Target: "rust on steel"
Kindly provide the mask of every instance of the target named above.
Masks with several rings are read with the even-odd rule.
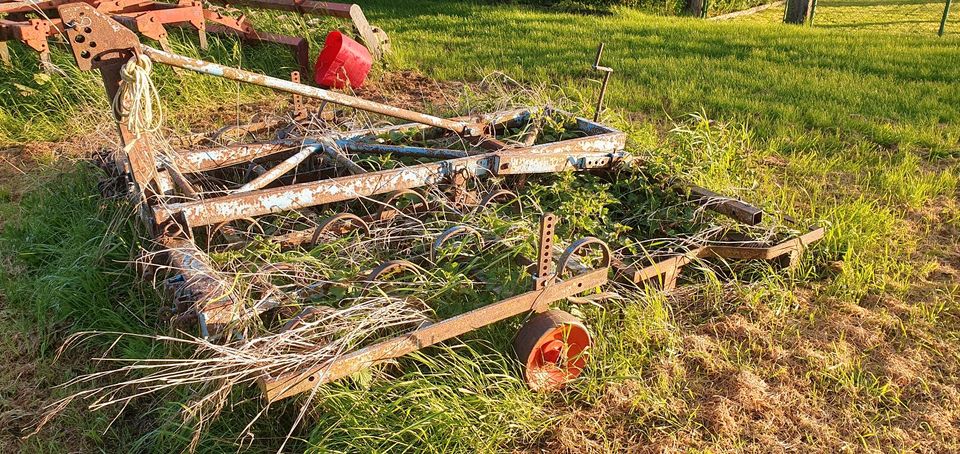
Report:
[[[612,265],[618,274],[635,283],[642,283],[663,276],[663,281],[667,284],[675,284],[677,275],[681,268],[697,260],[709,258],[716,258],[742,260],[773,260],[786,256],[793,258],[795,254],[799,254],[811,244],[821,240],[825,233],[825,229],[821,227],[812,229],[803,235],[772,245],[726,245],[722,244],[702,246],[683,253],[675,254],[644,267],[638,267],[626,264],[619,260],[613,260]]]
[[[485,241],[481,233],[469,225],[457,225],[446,230],[436,237],[435,241],[431,245],[430,254],[431,260],[436,260],[438,251],[450,240],[457,237],[467,236],[471,236],[476,239],[478,249],[483,250],[485,247]]]
[[[154,206],[154,215],[158,222],[163,222],[176,213],[182,213],[189,226],[202,226],[247,217],[269,214],[321,205],[407,189],[411,189],[441,183],[452,175],[463,174],[479,177],[498,175],[496,161],[505,153],[510,153],[510,162],[516,165],[506,174],[527,173],[545,173],[596,168],[610,168],[622,154],[617,152],[589,153],[571,156],[560,153],[548,155],[530,154],[527,159],[537,165],[528,164],[524,155],[513,152],[498,152],[489,154],[342,177],[230,195],[208,200]]]
[[[534,279],[534,290],[540,290],[549,285],[554,281],[556,276],[550,271],[553,264],[554,234],[557,221],[556,215],[552,213],[546,213],[541,216],[539,228],[539,245],[536,272]]]
[[[319,88],[295,83],[290,81],[187,57],[167,52],[144,45],[140,45],[141,52],[156,62],[201,73],[266,87],[285,92],[299,95],[349,107],[437,127],[470,136],[480,135],[479,126],[457,121],[453,121],[348,95]]]
[[[238,193],[249,192],[262,188],[272,183],[287,173],[295,168],[312,155],[322,147],[316,146],[305,146],[299,152],[273,167],[255,179],[245,184],[237,190]]]
[[[21,15],[40,12],[46,16],[42,19],[32,19],[24,21],[0,21],[0,42],[7,40],[20,40],[40,53],[42,59],[49,60],[47,37],[61,33],[64,28],[56,13],[60,7],[78,4],[89,6],[93,10],[106,14],[114,20],[145,36],[159,41],[163,48],[169,48],[166,26],[184,27],[188,26],[198,30],[201,48],[207,49],[206,32],[233,35],[248,41],[276,43],[290,48],[302,71],[310,71],[309,43],[305,38],[281,35],[259,31],[243,16],[235,18],[205,8],[201,2],[193,0],[181,0],[176,3],[145,0],[50,0],[34,2],[21,1],[0,3],[0,16],[7,14]],[[382,47],[389,45],[389,41],[383,31],[370,26],[359,6],[344,5],[347,13],[331,15],[351,18],[361,32],[368,46],[379,59],[383,52]],[[262,8],[283,9],[296,8],[297,0],[271,2],[278,7],[265,3]]]
[[[480,177],[499,175],[549,173],[571,170],[610,169],[624,158],[625,133],[578,118],[579,126],[595,135],[577,139],[417,165],[395,169],[261,190],[192,202],[167,204],[155,207],[155,216],[158,222],[162,222],[174,214],[182,212],[190,226],[202,226],[247,217],[275,213],[436,184],[459,173]],[[282,141],[264,144],[242,145],[179,153],[176,161],[183,162],[189,170],[219,168],[282,152],[301,146],[314,139],[296,141]],[[419,125],[409,124],[343,134],[337,141],[338,145],[360,138]],[[527,117],[533,109],[522,109],[476,117],[485,121],[504,123]]]
[[[359,5],[328,2],[322,2],[306,0],[299,1],[291,0],[234,0],[228,1],[218,0],[214,0],[215,3],[254,7],[259,8],[281,10],[303,13],[308,13],[324,15],[343,18],[351,18],[351,9],[360,9]]]
[[[67,36],[71,43],[71,49],[79,67],[84,70],[101,69],[101,77],[109,100],[115,99],[119,90],[121,79],[120,72],[122,67],[133,55],[131,51],[137,44],[137,38],[135,34],[108,17],[99,13],[86,3],[62,5],[58,9],[60,16],[64,23],[74,25],[66,28]],[[114,109],[113,113],[124,150],[127,165],[141,194],[147,196],[157,192],[154,183],[157,177],[157,160],[152,146],[145,138],[139,137],[128,129],[121,112]],[[152,227],[152,219],[143,219],[148,226]],[[84,27],[74,26],[84,22]]]
[[[595,248],[599,250],[601,254],[601,267],[608,269],[611,265],[612,254],[608,244],[599,239],[594,237],[585,237],[573,243],[563,252],[558,260],[556,273],[558,277],[562,277],[566,271],[575,271],[579,269],[583,269],[584,265],[577,259],[577,254],[584,249]]]
[[[375,285],[382,282],[385,277],[399,274],[405,271],[411,274],[421,275],[423,271],[419,266],[407,260],[399,259],[390,260],[381,264],[375,268],[365,277],[361,280],[367,288],[373,287]]]
[[[353,142],[348,142],[343,146],[346,150],[354,153],[377,154],[389,154],[401,156],[408,156],[445,159],[453,159],[468,156],[468,152],[462,150],[444,149],[376,144],[372,144]]]
[[[516,315],[531,311],[541,312],[555,302],[603,285],[607,282],[608,268],[595,270],[548,286],[503,300],[416,330],[406,335],[393,338],[342,356],[328,364],[311,366],[300,372],[261,379],[260,385],[267,401],[274,402],[308,391],[321,384],[337,380],[367,368],[380,362],[400,357]]]
[[[315,136],[300,140],[280,140],[268,142],[224,146],[205,149],[179,151],[177,162],[182,167],[184,172],[195,172],[212,170],[242,163],[255,159],[267,158],[272,155],[297,149],[304,145],[304,140],[319,141]],[[429,148],[384,145],[377,143],[366,143],[362,140],[374,140],[378,137],[395,132],[417,131],[425,135],[439,134],[443,131],[428,125],[416,123],[402,124],[331,134],[338,145],[353,153],[369,153],[376,154],[389,153],[451,159],[468,156],[466,152]],[[454,121],[498,125],[518,121],[523,121],[539,109],[533,108],[522,108],[475,116],[450,118]],[[601,131],[592,131],[596,134],[621,134],[625,143],[625,135],[616,130],[604,127]]]
[[[367,173],[365,169],[351,159],[346,154],[342,152],[340,147],[331,140],[324,140],[323,152],[332,159],[336,166],[345,168],[349,174],[355,175]]]
[[[302,140],[280,140],[267,143],[229,145],[204,149],[179,151],[173,155],[174,163],[185,173],[194,173],[218,169],[234,165],[246,163],[258,158],[268,157],[273,155],[298,149],[304,145]]]
[[[166,281],[168,289],[173,295],[175,304],[193,308],[198,317],[203,335],[216,337],[223,333],[232,324],[243,318],[244,310],[242,300],[235,294],[234,289],[227,279],[211,265],[210,259],[204,252],[200,251],[192,240],[180,237],[172,237],[162,236],[156,241],[165,252],[171,271],[177,275]]]
[[[732,218],[749,225],[758,225],[762,220],[762,210],[739,200],[724,196],[704,188],[697,186],[691,185],[679,189],[689,193],[691,199],[702,204],[707,208]]]
[[[356,4],[348,4],[307,0],[240,0],[234,1],[214,0],[215,3],[239,5],[265,9],[289,11],[305,14],[320,15],[351,19],[365,44],[375,59],[379,60],[387,50],[383,46],[389,43],[381,43],[376,31],[369,23],[361,7]]]
[[[205,149],[179,151],[175,157],[183,172],[188,173],[212,170],[247,162],[254,159],[265,159],[271,156],[301,148],[308,141],[321,141],[316,136],[298,140],[279,140],[268,142],[222,146]],[[408,123],[335,134],[331,135],[337,145],[353,153],[383,154],[387,153],[445,159],[453,159],[468,156],[467,151],[389,145],[362,142],[395,132],[418,131],[426,135],[440,134],[440,130],[431,130],[431,126],[415,123]],[[516,149],[512,151],[544,153],[572,150],[595,151],[622,150],[625,145],[626,134],[611,128],[578,119],[578,126],[591,134],[591,136],[554,143]],[[495,125],[524,121],[540,110],[536,108],[522,108],[470,117],[454,117],[449,120],[471,123],[481,123]]]

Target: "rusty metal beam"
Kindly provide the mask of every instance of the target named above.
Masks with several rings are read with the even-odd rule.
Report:
[[[261,86],[293,94],[300,95],[366,111],[437,127],[468,136],[482,136],[482,126],[468,124],[464,122],[449,120],[371,101],[364,99],[319,88],[295,83],[290,81],[187,57],[167,52],[141,44],[140,51],[155,62],[214,76]]]
[[[351,10],[359,7],[359,5],[328,2],[323,2],[307,0],[300,1],[290,0],[237,0],[233,1],[214,0],[214,3],[229,4],[236,6],[247,6],[257,8],[323,15],[342,18],[351,18]]]
[[[166,255],[170,270],[176,275],[166,280],[166,286],[173,295],[174,303],[189,308],[196,312],[202,333],[204,337],[221,335],[232,325],[243,319],[246,312],[242,305],[242,300],[236,295],[232,284],[213,267],[208,256],[197,248],[195,242],[187,238],[162,236],[156,241]]]
[[[736,199],[724,196],[704,188],[698,186],[690,185],[680,190],[689,192],[691,199],[703,204],[706,208],[732,218],[749,225],[758,225],[762,220],[763,211],[758,208]]]
[[[173,155],[174,163],[185,173],[194,173],[218,169],[244,163],[250,162],[256,159],[295,150],[303,146],[303,142],[299,140],[282,140],[266,143],[232,145],[196,150],[179,151]]]
[[[177,153],[176,162],[184,173],[194,173],[222,168],[294,150],[302,146],[305,140],[319,141],[314,136],[303,139],[232,145],[196,150],[184,150]],[[366,142],[375,141],[380,136],[394,132],[416,130],[425,135],[442,134],[444,130],[419,123],[407,123],[403,124],[360,130],[344,133],[331,134],[338,146],[356,153],[391,153],[417,155],[422,154],[428,157],[435,156],[446,159],[465,157],[467,153],[461,155],[455,150],[448,150],[427,148],[392,146]],[[471,123],[480,123],[494,125],[524,121],[540,109],[537,108],[522,108],[474,116],[454,117],[449,120]],[[625,135],[616,130],[605,127],[596,127],[589,123],[585,125],[594,134],[620,134],[625,139]]]
[[[265,378],[259,382],[267,402],[275,402],[308,391],[319,385],[345,377],[383,361],[400,357],[480,328],[529,311],[541,312],[555,302],[603,285],[607,282],[609,269],[602,268],[529,292],[500,301],[443,321],[418,329],[410,334],[390,339],[343,356],[328,364],[312,366],[301,372]]]
[[[468,156],[468,152],[460,150],[405,146],[375,144],[352,142],[347,142],[342,145],[347,151],[359,154],[391,154],[401,156],[406,156],[427,158],[450,159],[462,158]]]
[[[188,225],[195,227],[223,222],[231,220],[304,208],[440,183],[450,177],[459,174],[481,177],[505,174],[560,172],[566,170],[581,170],[609,168],[624,155],[615,149],[604,153],[544,153],[538,154],[507,151],[356,175],[268,189],[241,194],[234,194],[209,200],[154,206],[154,215],[158,223],[162,223],[176,214],[182,214]],[[501,159],[506,159],[509,164],[504,172],[499,171]]]
[[[245,184],[235,192],[240,193],[248,192],[262,188],[272,183],[285,174],[295,168],[316,152],[323,147],[318,145],[312,146],[305,146],[296,154],[273,167],[255,179]]]
[[[798,254],[804,250],[811,244],[822,239],[825,233],[825,228],[814,228],[802,235],[773,245],[762,246],[756,245],[734,245],[716,244],[706,245],[673,255],[642,268],[626,264],[619,260],[613,260],[613,268],[622,276],[634,283],[641,283],[649,281],[660,276],[665,276],[665,280],[675,280],[677,274],[681,268],[699,259],[716,258],[739,260],[774,260],[785,256]]]
[[[215,3],[227,4],[271,10],[276,10],[296,12],[300,14],[306,14],[319,15],[350,19],[359,33],[366,46],[376,60],[381,59],[384,53],[380,41],[368,21],[361,7],[356,4],[348,4],[307,0],[240,0],[234,1],[214,0]]]
[[[326,140],[323,148],[325,153],[332,159],[337,166],[341,166],[347,170],[350,174],[355,175],[363,174],[368,172],[364,168],[357,164],[345,154],[341,151],[341,147],[332,141]]]

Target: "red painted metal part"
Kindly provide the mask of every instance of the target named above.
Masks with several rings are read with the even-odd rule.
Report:
[[[515,352],[524,366],[524,378],[530,388],[539,391],[549,391],[558,389],[580,376],[587,364],[589,348],[593,343],[589,331],[580,320],[568,313],[561,310],[551,310],[534,316],[521,328],[514,341]]]
[[[206,48],[205,32],[234,35],[246,40],[258,43],[274,43],[290,48],[302,73],[306,76],[312,68],[309,58],[309,43],[305,38],[288,36],[258,31],[244,16],[236,18],[203,7],[201,2],[193,0],[181,0],[176,3],[168,3],[149,0],[48,0],[36,2],[20,1],[0,3],[0,42],[11,41],[20,41],[41,54],[45,60],[49,48],[47,38],[63,32],[62,22],[58,17],[57,8],[64,5],[79,3],[87,4],[101,12],[112,14],[113,19],[127,27],[149,38],[160,41],[163,47],[167,46],[167,26],[191,26],[200,33],[201,47]],[[376,58],[382,56],[380,40],[375,40],[373,30],[367,22],[359,6],[355,5],[289,0],[252,1],[245,4],[259,8],[294,11],[352,19]],[[44,13],[44,18],[16,20],[2,18],[7,14],[20,15],[35,14]]]

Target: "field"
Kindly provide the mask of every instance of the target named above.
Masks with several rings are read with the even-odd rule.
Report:
[[[369,93],[441,114],[490,103],[480,81],[510,79],[530,89],[517,99],[554,100],[588,115],[598,86],[589,67],[599,41],[606,42],[605,64],[615,69],[604,120],[629,132],[629,149],[656,167],[769,210],[827,227],[827,237],[806,255],[800,268],[790,274],[756,266],[729,280],[707,270],[670,297],[655,293],[580,310],[597,336],[596,352],[584,378],[559,395],[534,394],[525,389],[508,346],[517,320],[412,357],[391,380],[357,378],[324,388],[285,449],[317,452],[664,451],[722,452],[815,451],[898,451],[953,452],[960,450],[960,39],[960,26],[954,18],[945,37],[903,30],[882,8],[862,8],[863,20],[831,19],[828,2],[821,3],[815,27],[780,26],[773,11],[724,23],[660,16],[624,8],[601,15],[580,15],[547,9],[460,1],[377,1],[362,2],[369,19],[392,34],[395,53]],[[159,297],[127,264],[137,251],[138,230],[125,205],[99,199],[96,172],[84,159],[114,139],[96,76],[76,72],[64,50],[53,55],[67,77],[38,73],[35,56],[16,46],[17,67],[0,69],[0,192],[0,349],[9,362],[0,373],[0,452],[181,451],[190,443],[190,430],[180,426],[178,412],[190,389],[142,400],[120,415],[73,406],[39,433],[24,440],[47,403],[72,391],[53,387],[74,376],[104,367],[90,357],[139,358],[186,354],[166,344],[143,339],[93,342],[54,357],[66,336],[84,330],[157,333]],[[170,128],[251,115],[249,106],[278,111],[288,101],[271,93],[162,69],[157,74]],[[251,390],[238,392],[227,412],[204,433],[200,452],[277,451],[300,407],[279,405],[246,433],[244,425],[260,408]],[[242,47],[230,40],[213,40],[210,53],[200,53],[192,36],[175,40],[178,51],[285,77],[294,62],[278,49]],[[327,26],[284,15],[271,30],[309,34],[316,53]],[[271,16],[252,14],[256,23],[267,23]]]
[[[815,9],[814,25],[821,28],[838,30],[871,31],[898,34],[914,34],[932,36],[938,32],[944,9],[944,2],[919,0],[915,1],[884,0],[878,1],[866,0],[826,0],[818,3]],[[736,19],[745,22],[774,24],[782,21],[784,12],[782,7],[769,9],[757,14]],[[945,33],[956,32],[960,26],[960,15],[953,7],[945,27]]]

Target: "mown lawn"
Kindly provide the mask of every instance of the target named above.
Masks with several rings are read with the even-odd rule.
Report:
[[[408,363],[408,373],[390,381],[348,382],[326,387],[293,446],[318,451],[456,451],[676,449],[702,451],[960,450],[960,207],[958,189],[960,146],[960,44],[959,38],[796,27],[749,22],[717,23],[654,16],[623,8],[602,16],[583,16],[521,7],[445,1],[370,1],[362,3],[371,21],[392,33],[395,52],[388,69],[413,68],[440,80],[477,80],[497,70],[554,96],[565,95],[587,114],[596,88],[589,66],[599,40],[607,43],[605,64],[615,68],[606,120],[631,132],[631,149],[655,165],[776,212],[828,227],[827,239],[813,249],[798,272],[786,275],[767,268],[750,270],[738,284],[721,285],[710,272],[697,275],[691,289],[669,298],[654,293],[640,300],[584,310],[583,315],[598,335],[597,353],[584,379],[565,393],[547,396],[528,393],[506,348],[513,326],[487,330],[448,350],[434,349]],[[4,353],[29,369],[8,368],[0,411],[13,428],[24,428],[37,409],[21,409],[26,393],[32,406],[46,397],[50,386],[90,367],[84,359],[99,352],[96,346],[53,364],[52,353],[65,334],[85,329],[149,332],[156,329],[156,295],[138,286],[125,262],[134,248],[133,233],[116,206],[97,201],[95,173],[52,156],[33,161],[27,176],[10,170],[1,186],[0,295],[3,327],[25,341],[1,344]],[[36,142],[61,140],[103,120],[106,105],[92,76],[71,72],[65,54],[56,57],[72,79],[35,75],[28,52],[14,49],[26,63],[14,70],[0,69],[0,143],[37,148]],[[28,451],[90,450],[109,445],[121,450],[178,451],[189,441],[176,422],[177,403],[187,398],[186,391],[129,411],[102,436],[111,416],[77,409],[22,445],[7,434],[4,442]],[[166,71],[158,73],[172,126],[199,121],[211,107],[263,99],[264,92]],[[210,58],[283,76],[293,62],[275,49],[238,48],[229,40],[216,40]],[[240,402],[204,438],[202,451],[232,451],[256,403]],[[278,408],[242,442],[254,450],[275,451],[296,413],[292,408]],[[132,341],[113,354],[139,358],[164,351],[162,346]],[[314,43],[321,42],[323,28],[290,20],[274,30],[309,30]],[[184,52],[197,52],[189,39],[178,44]]]

